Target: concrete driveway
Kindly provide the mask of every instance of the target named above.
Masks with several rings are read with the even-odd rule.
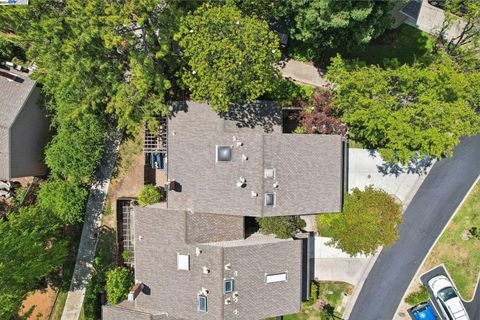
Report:
[[[353,320],[379,320],[392,319],[403,296],[415,274],[429,250],[444,228],[480,173],[480,134],[474,137],[463,138],[461,144],[455,148],[453,157],[437,162],[410,203],[404,214],[404,223],[399,227],[400,239],[392,246],[383,250],[374,265],[362,289],[349,318]]]
[[[438,275],[443,275],[450,279],[451,282],[455,285],[454,281],[451,278],[444,266],[440,264],[440,266],[430,270],[422,275],[420,278],[422,283],[428,289],[430,296],[430,300],[436,309],[437,313],[441,313],[439,307],[428,285],[428,281],[434,277]],[[466,310],[471,320],[475,320],[480,319],[480,278],[477,284],[477,288],[472,300],[468,302],[462,299]]]

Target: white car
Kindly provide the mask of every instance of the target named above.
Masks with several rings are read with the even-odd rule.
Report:
[[[464,306],[455,289],[450,281],[447,277],[442,275],[439,275],[434,277],[428,281],[428,285],[432,291],[438,305],[441,310],[444,319],[449,320],[470,320],[467,314]]]

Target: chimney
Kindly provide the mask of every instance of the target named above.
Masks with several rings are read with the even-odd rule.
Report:
[[[133,302],[140,293],[141,292],[142,292],[144,286],[143,283],[139,282],[137,282],[133,287],[129,293],[128,296],[128,301]]]

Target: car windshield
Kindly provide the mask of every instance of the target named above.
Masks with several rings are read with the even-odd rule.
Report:
[[[457,295],[452,287],[448,287],[439,291],[438,294],[439,298],[444,301],[448,301],[450,299],[457,297]]]

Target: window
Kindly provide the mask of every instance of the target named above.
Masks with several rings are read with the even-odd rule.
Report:
[[[224,281],[224,293],[231,293],[234,289],[234,280],[232,279],[227,279],[225,280]]]
[[[273,168],[266,168],[264,171],[264,177],[267,179],[274,179],[275,177],[275,169]]]
[[[230,146],[218,146],[217,144],[216,149],[216,161],[231,161],[232,157],[232,147]]]
[[[280,273],[278,274],[266,274],[266,283],[284,282],[288,281],[287,280],[287,273]]]
[[[189,257],[189,255],[185,255],[177,254],[177,270],[190,270]]]
[[[275,194],[273,193],[266,193],[265,196],[265,205],[268,206],[274,206],[275,204]]]
[[[198,296],[198,311],[203,312],[207,312],[207,299],[206,295],[202,295],[204,294]]]

